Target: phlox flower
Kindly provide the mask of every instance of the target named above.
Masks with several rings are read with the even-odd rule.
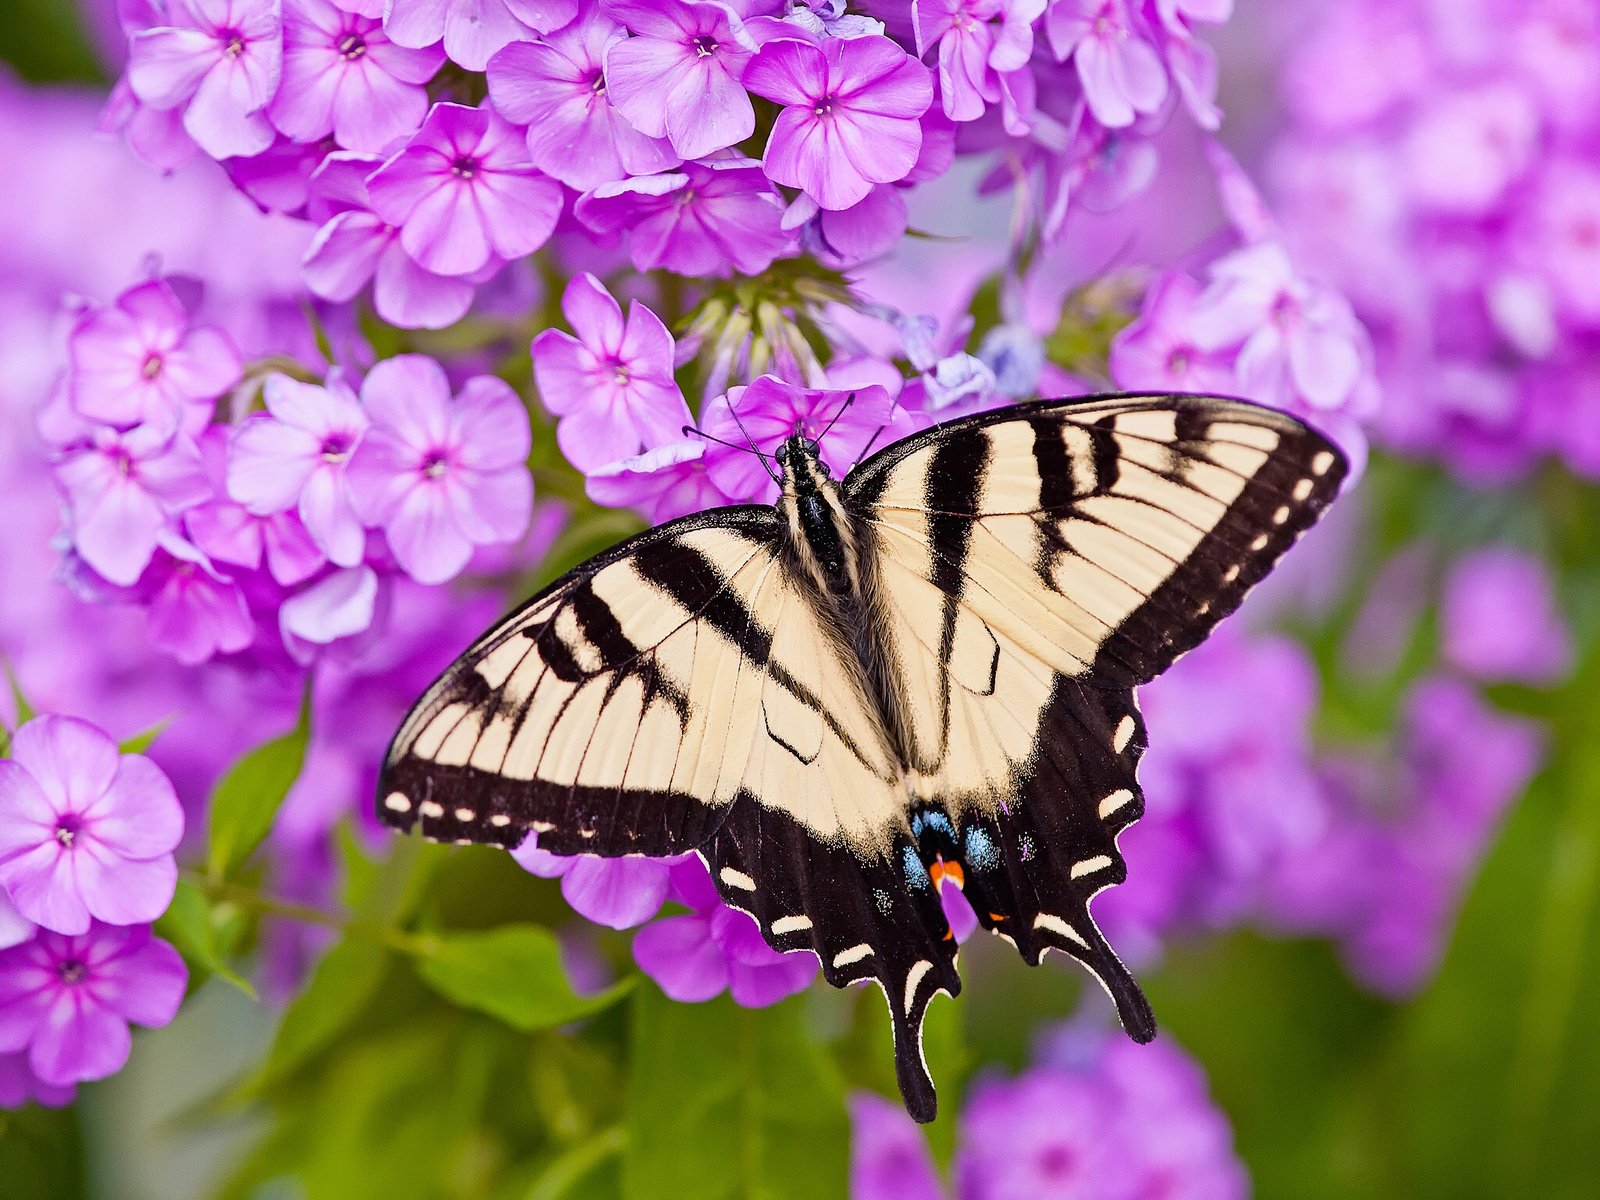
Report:
[[[586,493],[594,502],[611,507],[633,506],[652,524],[732,502],[710,477],[706,462],[707,441],[697,437],[672,439],[644,452],[586,471]]]
[[[1536,685],[1554,683],[1570,669],[1573,653],[1571,635],[1557,605],[1552,579],[1545,565],[1534,557],[1509,546],[1489,546],[1475,550],[1454,564],[1446,578],[1439,613],[1443,657],[1472,677],[1487,682],[1512,680]]]
[[[747,88],[784,106],[774,126],[765,155],[765,170],[775,182],[805,189],[824,209],[845,209],[865,198],[874,184],[894,182],[905,177],[916,164],[923,139],[919,119],[933,101],[929,71],[886,37],[874,36],[844,40],[830,39],[819,46],[803,40],[776,39],[766,43],[751,61],[743,78]]]
[[[56,1085],[44,1083],[32,1070],[27,1052],[0,1053],[0,1109],[15,1109],[30,1103],[52,1108],[62,1107],[74,1101],[76,1090],[72,1085]]]
[[[527,148],[534,167],[580,191],[611,181],[647,175],[674,166],[681,160],[664,138],[645,135],[628,122],[611,100],[604,71],[606,49],[626,38],[622,27],[595,11],[540,42],[515,43],[498,52],[488,69],[489,92],[496,109],[510,121],[526,127]]]
[[[307,663],[315,660],[319,651],[337,641],[363,633],[372,627],[378,616],[382,593],[379,576],[369,565],[361,565],[330,572],[285,598],[278,611],[279,628],[285,647],[296,662]]]
[[[638,965],[674,1000],[692,1002],[708,1000],[726,990],[743,1007],[765,1007],[806,988],[820,969],[816,956],[804,950],[782,955],[767,946],[753,918],[722,903],[705,867],[698,859],[691,859],[671,868],[672,895],[693,910],[690,914],[660,918],[643,927],[634,937],[633,952]]]
[[[258,154],[273,143],[273,130],[263,111],[278,89],[282,68],[280,0],[168,0],[165,24],[136,33],[130,41],[128,80],[133,93],[146,104],[165,111],[183,107],[183,126],[206,153],[217,159]]]
[[[1156,112],[1167,98],[1169,80],[1160,55],[1148,39],[1126,0],[1051,0],[1045,23],[1051,47],[1059,60],[1073,59],[1089,109],[1100,124],[1113,129],[1131,125],[1139,115]]]
[[[209,560],[254,571],[264,566],[275,582],[288,587],[309,578],[327,561],[294,510],[265,515],[255,514],[227,495],[226,484],[228,430],[216,424],[203,432],[199,446],[214,493],[207,501],[185,511],[181,522],[190,542]]]
[[[937,44],[940,99],[945,114],[954,121],[972,121],[983,115],[988,105],[1001,101],[1000,74],[1025,70],[1033,51],[1033,24],[1045,10],[1046,0],[914,0],[912,18],[919,57]]]
[[[946,1193],[923,1131],[905,1109],[904,1105],[865,1090],[850,1095],[851,1141],[850,1200],[943,1200]]]
[[[174,851],[183,833],[183,813],[169,780],[152,761],[140,754],[120,755],[114,742],[97,727],[75,718],[45,714],[26,723],[14,734],[11,759],[0,761],[0,881],[21,915],[49,930],[77,936],[88,931],[94,918],[117,926],[152,921],[169,906],[176,882]]]
[[[332,375],[324,388],[274,374],[268,378],[262,391],[267,413],[252,416],[235,428],[229,449],[227,488],[230,497],[258,516],[295,510],[320,550],[336,565],[353,566],[361,561],[365,547],[365,535],[350,498],[346,467],[369,426],[369,418],[343,379]]]
[[[471,71],[482,71],[495,53],[511,42],[532,40],[540,33],[551,33],[570,22],[578,14],[578,0],[388,0],[383,6],[386,33],[398,46],[423,48],[442,41],[445,52],[452,61]]]
[[[900,185],[875,185],[863,200],[845,209],[824,209],[808,194],[802,193],[784,213],[782,228],[798,232],[801,246],[825,264],[838,268],[852,267],[887,253],[899,243],[908,226],[909,212]]]
[[[187,667],[197,665],[217,655],[239,652],[254,642],[255,627],[244,592],[236,582],[216,569],[204,554],[176,539],[156,554],[152,566],[140,582],[138,594],[146,606],[147,629],[151,643]]]
[[[1212,282],[1195,302],[1188,328],[1197,345],[1210,352],[1238,348],[1236,371],[1244,394],[1279,407],[1289,407],[1299,400],[1314,409],[1334,409],[1356,403],[1370,355],[1365,334],[1346,301],[1334,291],[1298,277],[1282,244],[1266,242],[1237,249],[1211,265]]]
[[[26,941],[33,936],[36,924],[17,911],[4,887],[0,885],[0,949],[8,948]]]
[[[1113,338],[1109,362],[1112,378],[1121,388],[1232,394],[1238,387],[1231,353],[1200,346],[1188,326],[1202,291],[1200,285],[1183,271],[1165,273],[1150,286],[1140,315]]]
[[[147,424],[124,431],[99,426],[65,449],[55,468],[55,479],[68,500],[68,521],[75,550],[85,563],[111,583],[133,585],[148,564],[159,543],[171,530],[174,517],[212,495],[196,445],[186,434],[161,431]]]
[[[512,260],[531,253],[548,239],[562,210],[561,184],[535,170],[519,133],[493,110],[443,103],[435,105],[418,132],[367,180],[374,211],[387,222],[401,228],[400,242],[419,266],[441,275],[470,275],[498,260]]]
[[[68,340],[70,402],[79,414],[91,419],[126,428],[147,421],[168,432],[179,426],[185,404],[210,401],[237,382],[243,366],[238,352],[226,334],[211,326],[191,326],[189,314],[169,283],[158,278],[124,291],[111,305],[91,307],[76,319]]]
[[[337,151],[327,156],[312,176],[311,185],[318,207],[329,214],[308,247],[302,273],[309,289],[322,298],[341,304],[350,301],[371,282],[373,306],[382,319],[401,328],[444,328],[461,319],[470,308],[475,292],[473,279],[435,274],[419,265],[401,244],[399,229],[373,212],[365,179],[381,164],[379,158]],[[483,273],[492,273],[500,264],[492,261]]]
[[[674,339],[658,316],[639,301],[631,301],[625,322],[620,305],[592,274],[584,273],[571,280],[563,294],[562,310],[575,333],[546,329],[532,343],[535,376],[543,405],[560,418],[556,436],[563,453],[573,465],[584,472],[679,437],[691,416],[674,376]]]
[[[640,271],[660,268],[693,277],[734,273],[756,275],[791,248],[794,238],[784,227],[784,206],[757,162],[733,158],[684,164],[680,170],[604,183],[579,200],[575,212],[582,222],[598,233],[625,235],[630,258]]]
[[[530,873],[543,878],[560,878],[563,897],[576,912],[593,922],[619,930],[636,927],[656,916],[669,894],[671,866],[682,859],[656,859],[639,857],[603,858],[592,855],[559,856],[540,850],[531,836],[511,854]]]
[[[376,154],[421,125],[429,107],[425,85],[444,62],[444,52],[436,46],[414,49],[393,44],[377,19],[345,11],[330,0],[283,0],[283,80],[266,114],[280,131],[299,142],[316,142],[332,134],[344,148]]]
[[[356,509],[370,526],[383,528],[400,567],[421,583],[437,584],[454,577],[466,566],[474,546],[510,543],[527,531],[534,489],[526,461],[532,444],[527,412],[509,385],[494,375],[470,378],[454,400],[443,368],[431,358],[407,354],[377,363],[363,382],[361,397],[373,424],[351,462],[349,478]]]
[[[177,952],[167,943],[151,936],[148,926],[118,927],[96,923],[76,937],[43,931],[33,941],[0,953],[0,1052],[27,1051],[27,1067],[40,1082],[53,1089],[112,1075],[125,1064],[131,1048],[130,1023],[159,1028],[172,1020],[182,1002],[188,973]]]
[[[740,77],[756,46],[734,9],[715,0],[608,0],[605,11],[636,35],[611,45],[606,55],[606,78],[609,97],[634,128],[653,137],[665,137],[683,159],[696,159],[744,140],[755,131],[754,110]]]

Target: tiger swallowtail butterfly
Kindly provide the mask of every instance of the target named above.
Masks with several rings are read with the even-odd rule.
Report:
[[[1092,920],[1090,899],[1127,874],[1115,838],[1143,812],[1136,769],[1147,742],[1134,693],[1207,635],[1336,496],[1348,465],[1332,443],[1285,414],[1235,400],[1193,395],[1115,395],[1024,404],[936,426],[885,447],[836,482],[801,429],[778,450],[783,490],[778,504],[715,508],[649,529],[580,566],[496,624],[432,685],[403,722],[384,763],[377,806],[385,822],[440,840],[515,846],[530,834],[555,854],[701,855],[726,903],[750,914],[775,950],[812,950],[830,984],[877,980],[891,1008],[898,1082],[912,1116],[932,1120],[936,1094],[920,1050],[923,1015],[933,995],[958,993],[957,948],[938,900],[943,884],[961,886],[982,924],[1011,942],[1030,965],[1054,949],[1080,961],[1107,990],[1129,1035],[1145,1042],[1156,1032],[1147,999]]]

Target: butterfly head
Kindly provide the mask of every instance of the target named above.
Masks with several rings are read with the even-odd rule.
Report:
[[[786,476],[793,477],[797,480],[812,476],[829,477],[829,469],[820,456],[820,447],[816,440],[807,436],[797,427],[794,433],[780,445],[774,457]]]

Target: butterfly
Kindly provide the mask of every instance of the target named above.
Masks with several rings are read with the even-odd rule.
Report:
[[[1336,497],[1348,464],[1331,442],[1284,413],[1210,395],[1105,395],[1025,404],[938,425],[886,446],[836,481],[801,428],[774,455],[783,490],[778,504],[720,507],[661,524],[584,563],[492,627],[428,689],[403,722],[382,767],[377,810],[386,822],[439,840],[516,846],[530,835],[555,854],[701,855],[726,903],[751,915],[773,949],[814,951],[829,983],[879,982],[892,1012],[897,1080],[912,1116],[931,1121],[937,1100],[921,1050],[922,1018],[933,995],[958,993],[957,948],[938,898],[943,885],[961,887],[983,925],[1011,942],[1030,965],[1052,949],[1078,960],[1110,993],[1126,1031],[1139,1042],[1155,1036],[1151,1006],[1090,915],[1090,899],[1127,874],[1116,839],[1144,810],[1136,770],[1147,739],[1134,692],[1202,640]]]

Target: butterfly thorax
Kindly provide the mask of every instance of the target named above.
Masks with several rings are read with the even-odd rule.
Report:
[[[852,607],[862,594],[858,548],[851,517],[841,501],[839,489],[820,457],[816,442],[796,433],[781,446],[776,457],[783,469],[783,493],[778,507],[784,516],[791,544],[803,569],[823,593]]]

